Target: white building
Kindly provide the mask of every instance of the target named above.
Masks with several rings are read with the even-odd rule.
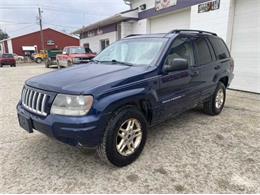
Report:
[[[225,40],[235,60],[235,77],[230,88],[253,92],[260,93],[260,0],[170,0],[124,0],[131,5],[131,10],[123,12],[101,21],[95,23],[74,32],[80,34],[80,45],[89,46],[94,52],[99,52],[105,47],[113,42],[131,34],[160,33],[164,33],[174,29],[197,29],[215,32]]]

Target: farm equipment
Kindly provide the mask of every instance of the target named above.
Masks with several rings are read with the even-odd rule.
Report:
[[[56,56],[56,55],[61,54],[62,54],[62,50],[57,49],[53,49],[51,50],[47,50],[47,59],[45,61],[45,67],[48,68],[53,65],[57,65]]]

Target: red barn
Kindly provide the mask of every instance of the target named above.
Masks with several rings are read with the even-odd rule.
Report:
[[[41,38],[40,31],[35,32],[31,33],[28,34],[15,37],[0,41],[0,53],[16,53],[17,55],[21,55],[23,56],[28,55],[31,53],[42,50],[41,42]],[[73,36],[50,28],[47,28],[43,30],[44,41],[44,45],[45,49],[62,49],[66,46],[79,46],[79,39]]]

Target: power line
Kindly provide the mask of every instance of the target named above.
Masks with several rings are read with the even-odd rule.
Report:
[[[34,23],[22,22],[11,21],[5,20],[0,20],[0,23],[9,24],[32,24]]]

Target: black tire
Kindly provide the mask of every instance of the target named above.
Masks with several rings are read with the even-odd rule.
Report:
[[[67,62],[67,67],[68,67],[72,66],[72,62],[70,61]]]
[[[50,62],[51,61],[47,60],[45,62],[45,67],[48,68],[49,68],[50,64]]]
[[[112,117],[108,123],[107,127],[106,127],[102,143],[97,147],[97,152],[99,157],[105,162],[109,164],[111,164],[118,167],[122,167],[132,163],[133,162],[138,158],[142,151],[144,147],[146,141],[147,133],[147,122],[144,116],[143,115],[137,108],[129,106],[119,110],[119,111],[115,112]],[[137,119],[138,121],[141,126],[141,130],[142,134],[141,141],[138,147],[136,147],[135,151],[131,154],[127,156],[124,156],[119,153],[116,147],[117,145],[117,141],[118,131],[121,126],[123,123],[129,119]]]
[[[61,69],[61,67],[58,59],[57,62],[57,68],[60,69]]]
[[[37,62],[38,64],[42,62],[42,59],[40,58],[36,58],[35,62],[36,60],[36,64]]]
[[[219,82],[213,95],[205,102],[204,103],[203,108],[205,113],[213,116],[216,115],[220,114],[223,109],[225,103],[226,95],[226,89],[225,85],[221,82]],[[223,90],[223,96],[224,94],[223,101],[222,105],[218,108],[216,105],[216,103],[217,95],[220,90]]]
[[[1,65],[0,63],[0,67],[3,67],[2,63]]]

